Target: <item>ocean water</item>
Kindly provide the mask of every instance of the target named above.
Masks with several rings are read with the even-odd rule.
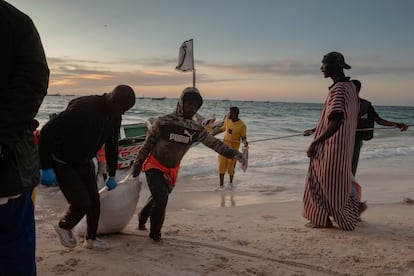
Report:
[[[203,105],[199,112],[204,116],[214,116],[218,119],[224,118],[230,106],[238,106],[240,110],[240,117],[247,126],[247,133],[249,144],[249,166],[247,172],[243,173],[240,168],[236,168],[235,183],[237,193],[268,195],[273,199],[280,201],[301,200],[303,195],[304,181],[309,161],[306,155],[306,151],[314,136],[305,137],[300,134],[306,129],[315,127],[319,119],[322,103],[297,103],[277,102],[205,100]],[[410,127],[407,132],[401,132],[397,129],[377,129],[373,140],[365,142],[361,152],[359,169],[364,176],[364,162],[377,163],[383,166],[389,166],[390,174],[393,166],[398,166],[398,162],[414,162],[414,127]],[[199,191],[213,191],[218,184],[217,163],[217,153],[201,144],[191,148],[182,161],[179,177],[190,177],[195,184],[185,189]],[[160,101],[156,101],[149,99],[137,99],[136,105],[123,116],[123,124],[132,123],[172,112],[176,105],[178,99],[168,99]],[[414,107],[390,106],[375,106],[376,111],[385,119],[414,125]],[[48,119],[49,114],[61,112],[74,96],[47,96],[44,101],[36,117],[42,126]],[[378,185],[369,189],[380,197],[370,201],[383,202],[395,201],[396,197],[381,195],[384,185]],[[408,191],[413,191],[411,187],[407,187]],[[221,133],[217,138],[223,138]],[[177,189],[180,184],[180,179],[177,184]],[[403,192],[405,187],[399,187]],[[229,180],[227,174],[225,180]]]

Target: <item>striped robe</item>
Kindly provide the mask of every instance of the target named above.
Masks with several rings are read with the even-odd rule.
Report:
[[[328,95],[325,101],[319,122],[316,129],[315,137],[318,137],[326,128],[328,124],[328,118],[334,114],[342,114],[342,123],[339,129],[329,138],[317,146],[316,154],[311,158],[306,179],[306,185],[303,200],[304,206],[302,215],[314,224],[320,226],[325,226],[330,215],[338,225],[341,230],[353,230],[357,224],[359,215],[358,201],[351,193],[352,183],[351,179],[352,175],[351,168],[354,140],[356,131],[359,107],[359,100],[354,85],[350,82],[338,82],[331,87]]]

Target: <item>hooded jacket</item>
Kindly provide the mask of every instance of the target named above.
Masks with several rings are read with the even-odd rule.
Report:
[[[53,160],[59,160],[72,165],[81,165],[96,156],[98,150],[105,144],[105,152],[107,160],[109,176],[114,176],[117,165],[118,141],[118,135],[121,122],[121,115],[113,115],[110,109],[110,104],[105,95],[100,96],[96,95],[80,97],[72,100],[68,105],[67,108],[52,119],[41,129],[39,142],[39,153],[42,169],[47,169],[52,168]]]
[[[199,98],[199,109],[202,104],[202,98],[197,89],[191,89],[187,88],[183,92],[173,113],[157,118],[148,132],[146,139],[138,154],[134,164],[140,168],[149,154],[153,155],[161,164],[168,168],[173,168],[178,166],[186,152],[190,149],[191,145],[196,142],[200,142],[219,153],[229,158],[233,158],[239,151],[233,150],[222,142],[211,135],[198,123],[191,119],[185,119],[183,115],[183,104],[187,96]],[[192,96],[188,93],[194,93]]]
[[[49,76],[49,71],[40,37],[30,17],[23,13],[4,1],[0,1],[0,53],[1,57],[0,76],[0,191],[0,197],[13,196],[30,190],[39,183],[39,165],[36,146],[34,142],[32,123],[47,92]]]

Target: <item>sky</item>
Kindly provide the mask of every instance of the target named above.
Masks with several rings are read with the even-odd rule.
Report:
[[[193,73],[177,71],[179,47],[185,40],[193,39],[196,84],[205,99],[245,100],[323,103],[332,79],[325,79],[320,70],[322,56],[332,51],[341,52],[352,69],[344,71],[347,75],[362,82],[361,97],[368,99],[375,105],[414,105],[414,1],[410,0],[250,0],[47,0],[9,0],[8,2],[31,17],[40,34],[50,69],[49,94],[101,94],[109,91],[119,84],[126,84],[133,87],[137,96],[177,98],[184,88],[193,84]]]

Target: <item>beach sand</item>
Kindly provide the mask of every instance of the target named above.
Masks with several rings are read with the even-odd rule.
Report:
[[[78,238],[78,246],[71,250],[61,245],[53,228],[66,209],[67,204],[58,188],[38,188],[36,204],[37,262],[38,275],[414,275],[414,203],[404,202],[404,197],[414,198],[413,187],[404,191],[403,187],[413,186],[413,179],[412,164],[405,164],[397,166],[396,170],[378,167],[378,162],[371,161],[371,170],[368,169],[370,161],[364,161],[360,179],[366,184],[390,181],[394,187],[399,187],[395,203],[375,203],[375,196],[371,194],[369,188],[363,191],[374,203],[368,202],[369,206],[356,230],[351,232],[346,232],[335,229],[312,229],[304,226],[307,222],[301,215],[302,201],[275,202],[273,193],[255,194],[243,194],[235,190],[222,192],[218,191],[200,192],[186,188],[198,181],[187,177],[181,178],[170,197],[166,218],[162,231],[164,240],[160,243],[154,243],[148,237],[148,231],[137,231],[137,214],[120,234],[99,236],[110,245],[110,250],[99,252],[81,248],[82,239]],[[137,210],[144,204],[149,192],[144,183]],[[217,179],[210,184],[215,187]],[[375,168],[375,173],[369,173]]]

